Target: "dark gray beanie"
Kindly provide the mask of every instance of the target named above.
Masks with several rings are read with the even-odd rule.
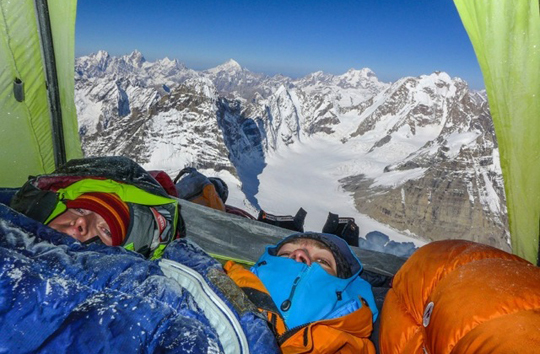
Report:
[[[360,262],[354,254],[347,243],[342,239],[335,235],[322,233],[307,232],[305,233],[299,233],[291,235],[287,237],[276,245],[276,246],[273,250],[269,250],[271,255],[276,255],[280,248],[284,245],[298,239],[303,238],[313,239],[322,243],[331,251],[336,261],[337,271],[337,278],[347,279],[361,270],[362,266]]]

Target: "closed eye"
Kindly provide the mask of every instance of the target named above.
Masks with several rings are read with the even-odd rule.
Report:
[[[81,216],[86,214],[84,209],[78,208],[74,208],[70,210],[74,211],[73,212],[79,215],[81,215]]]
[[[112,238],[112,234],[110,230],[108,228],[102,227],[101,230],[104,234],[105,235],[109,238]]]

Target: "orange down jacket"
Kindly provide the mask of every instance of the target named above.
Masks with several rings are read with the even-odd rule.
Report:
[[[240,265],[228,260],[224,267],[227,273],[246,293],[255,304],[267,314],[268,321],[273,324],[277,335],[277,339],[283,354],[303,353],[324,354],[375,354],[374,344],[368,339],[372,331],[372,314],[367,304],[361,308],[345,316],[329,320],[323,320],[312,323],[293,332],[287,331],[277,309],[272,311],[271,306],[261,305],[260,298],[264,304],[264,294],[269,298],[268,292],[260,280],[252,273]]]
[[[488,246],[461,240],[446,240],[428,244],[414,253],[395,276],[392,289],[388,293],[382,309],[379,341],[381,353],[459,354],[464,353],[540,353],[540,268],[516,256]]]

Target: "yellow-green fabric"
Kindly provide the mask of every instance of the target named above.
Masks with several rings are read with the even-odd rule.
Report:
[[[0,151],[0,187],[17,187],[23,185],[29,175],[49,173],[55,169],[51,128],[51,117],[49,111],[41,50],[34,4],[34,0],[20,0],[14,1],[0,0],[0,108],[0,140],[2,144]],[[60,90],[67,159],[82,157],[74,100],[74,42],[76,7],[76,0],[49,0],[49,7]],[[15,99],[13,91],[13,82],[17,77],[24,83],[25,101],[19,102]]]
[[[456,6],[476,53],[483,75],[500,151],[500,157],[505,186],[513,252],[518,255],[536,264],[538,255],[540,218],[540,15],[538,0],[453,0]]]
[[[169,198],[153,194],[131,185],[110,180],[92,179],[83,179],[72,184],[65,188],[62,188],[57,191],[60,200],[66,199],[70,200],[74,200],[82,194],[92,192],[113,193],[119,196],[122,201],[127,202],[136,203],[149,206],[153,206],[165,204],[175,204],[176,213],[178,214],[178,209],[177,202],[174,198]],[[46,224],[66,210],[65,203],[59,202],[54,210],[48,218],[45,223]],[[174,229],[176,227],[176,218],[175,219]]]

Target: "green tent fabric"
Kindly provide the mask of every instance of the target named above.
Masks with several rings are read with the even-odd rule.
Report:
[[[513,252],[518,255],[538,265],[540,214],[540,15],[539,0],[453,0],[456,6],[474,48],[483,74],[500,150],[501,165],[504,177]]]
[[[0,104],[1,109],[0,139],[2,146],[0,153],[0,187],[20,187],[30,175],[49,173],[55,169],[55,163],[47,89],[34,0],[21,0],[13,1],[0,0]],[[74,43],[75,33],[76,1],[72,0],[49,1],[49,9],[59,87],[67,160],[82,156],[78,131],[74,98]],[[24,100],[20,101],[21,96],[14,93],[21,88],[24,90]]]

